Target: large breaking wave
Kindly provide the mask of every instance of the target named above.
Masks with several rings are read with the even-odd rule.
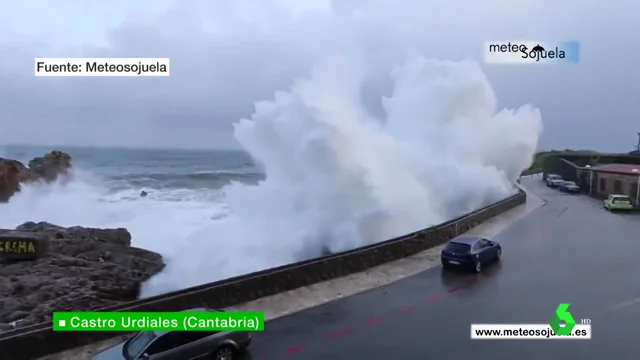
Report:
[[[166,270],[146,283],[144,295],[151,295],[318,256],[327,251],[338,252],[393,237],[438,223],[510,195],[513,182],[520,172],[530,164],[542,128],[539,110],[527,106],[514,110],[498,109],[494,92],[478,64],[468,61],[459,63],[426,59],[418,55],[388,72],[394,85],[388,98],[379,99],[386,115],[374,116],[363,106],[361,92],[368,73],[362,63],[341,57],[331,57],[318,64],[307,78],[296,81],[289,90],[276,93],[273,99],[257,103],[252,116],[235,123],[235,137],[266,172],[266,179],[256,184],[231,183],[220,194],[204,198],[185,190],[185,201],[177,202],[160,198],[138,201],[133,189],[125,196],[107,195],[100,187],[100,181],[79,174],[76,182],[60,188],[39,189],[27,188],[4,207],[0,226],[14,226],[23,221],[50,221],[61,225],[124,226],[133,233],[135,245],[161,252],[169,262]]]
[[[367,112],[361,101],[361,89],[366,76],[360,64],[334,56],[319,64],[308,78],[297,81],[290,90],[276,93],[274,99],[257,103],[253,115],[235,124],[235,135],[241,144],[266,170],[267,178],[256,186],[233,184],[225,189],[226,201],[233,214],[223,220],[206,226],[186,241],[200,244],[181,254],[182,259],[148,284],[152,292],[187,282],[198,283],[318,256],[324,251],[341,251],[383,240],[435,224],[508,196],[513,190],[513,182],[521,171],[530,164],[542,128],[539,110],[527,106],[514,110],[499,110],[493,90],[478,64],[470,61],[461,63],[413,58],[390,72],[394,84],[391,96],[381,100],[387,117],[376,118]]]

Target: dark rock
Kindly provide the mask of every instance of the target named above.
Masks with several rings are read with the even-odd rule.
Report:
[[[131,234],[125,229],[101,229],[78,227],[67,228],[44,222],[27,222],[17,227],[16,231],[24,233],[34,233],[45,237],[48,242],[48,254],[36,260],[10,263],[0,266],[0,323],[7,323],[18,320],[16,328],[51,320],[51,311],[86,311],[136,300],[139,296],[141,284],[163,269],[164,263],[160,254],[131,246]]]
[[[49,182],[57,180],[63,175],[68,176],[71,168],[71,156],[65,152],[59,151],[53,151],[41,157],[35,158],[28,162],[28,167],[16,160],[10,159],[0,158],[0,202],[7,202],[15,193],[20,191],[22,183],[43,182]]]
[[[30,170],[47,181],[54,181],[62,174],[66,174],[72,166],[71,163],[71,156],[65,152],[59,151],[53,151],[41,157],[37,157],[28,162],[28,166]]]
[[[140,197],[145,197],[149,194],[147,192],[143,190],[142,192],[141,190]]]
[[[35,180],[35,175],[33,179],[27,179],[29,171],[23,164],[18,161],[9,159],[0,158],[0,202],[6,202],[16,192],[20,191],[20,183],[25,180]]]
[[[66,228],[45,222],[41,222],[37,223],[30,221],[28,221],[16,227],[15,231],[22,231],[47,232],[53,230],[59,231],[62,230],[66,230]]]
[[[26,318],[29,314],[28,312],[21,310],[17,310],[12,312],[3,314],[2,319],[5,322],[12,322],[20,320]]]

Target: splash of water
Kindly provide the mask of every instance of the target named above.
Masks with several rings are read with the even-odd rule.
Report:
[[[319,255],[324,250],[339,251],[365,245],[436,224],[510,195],[513,182],[520,172],[530,165],[542,128],[539,110],[526,106],[516,110],[497,110],[496,98],[488,81],[478,65],[471,61],[459,63],[429,60],[417,56],[391,72],[395,84],[391,97],[382,100],[387,116],[382,123],[366,112],[360,101],[360,90],[365,74],[358,71],[361,67],[342,58],[332,58],[316,67],[308,79],[299,80],[289,92],[277,92],[274,100],[257,103],[252,117],[235,123],[235,135],[242,145],[266,170],[267,178],[257,186],[235,184],[225,189],[226,199],[233,212],[232,216],[204,228],[187,241],[195,244],[163,273],[150,281],[146,291],[159,292],[188,282],[194,284],[275,266]]]
[[[256,103],[254,115],[235,124],[235,137],[267,173],[266,179],[256,185],[235,183],[224,188],[224,202],[190,200],[179,202],[153,197],[138,202],[136,191],[110,195],[102,191],[99,180],[87,178],[87,174],[76,174],[76,181],[63,187],[27,187],[8,204],[0,205],[0,227],[11,227],[28,220],[53,222],[65,226],[127,227],[132,233],[134,245],[163,253],[168,263],[166,270],[149,281],[144,288],[144,295],[152,295],[317,256],[327,250],[336,252],[368,244],[432,225],[510,195],[514,178],[531,162],[542,128],[539,110],[527,106],[514,110],[498,110],[494,93],[480,67],[474,62],[453,63],[416,57],[392,70],[393,92],[381,101],[387,115],[382,120],[367,112],[361,101],[360,89],[367,75],[360,64],[337,56],[319,64],[308,78],[298,80],[290,90],[276,93],[273,100]]]

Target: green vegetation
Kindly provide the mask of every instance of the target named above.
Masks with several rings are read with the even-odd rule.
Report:
[[[537,152],[534,156],[532,164],[529,168],[523,171],[522,174],[524,176],[543,172],[545,158],[552,155],[557,155],[561,154],[578,156],[583,155],[596,155],[600,153],[592,150],[576,150],[566,149],[564,150],[557,150],[545,151]]]
[[[554,150],[537,152],[535,155],[531,166],[522,172],[522,175],[530,175],[543,172],[546,158],[550,156],[559,156],[564,157],[573,162],[578,166],[584,166],[588,164],[594,166],[599,164],[618,163],[627,163],[640,164],[639,156],[633,152],[627,153],[603,153],[591,150],[576,150],[567,149],[563,150]]]
[[[546,158],[550,156],[556,156],[563,157],[578,166],[584,166],[589,165],[594,166],[599,164],[616,163],[627,163],[640,164],[640,147],[636,147],[636,149],[627,153],[604,153],[592,150],[575,150],[569,149],[559,150],[541,151],[536,153],[530,167],[522,172],[522,175],[529,175],[543,172]]]
[[[551,152],[545,152],[547,151],[543,152],[539,152],[534,155],[534,158],[532,163],[530,167],[529,168],[524,170],[521,175],[525,176],[543,172],[543,168],[544,160]]]

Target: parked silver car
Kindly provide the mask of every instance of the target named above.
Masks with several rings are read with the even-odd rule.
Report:
[[[250,345],[252,337],[250,332],[176,331],[168,332],[140,332],[125,341],[104,350],[94,356],[91,360],[183,360],[200,359],[223,360],[235,360],[240,358],[244,350]],[[200,308],[196,309],[184,310],[189,312],[220,311],[211,309]]]
[[[554,174],[550,174],[546,176],[546,180],[545,181],[548,187],[556,188],[565,181],[563,179],[560,175]]]

